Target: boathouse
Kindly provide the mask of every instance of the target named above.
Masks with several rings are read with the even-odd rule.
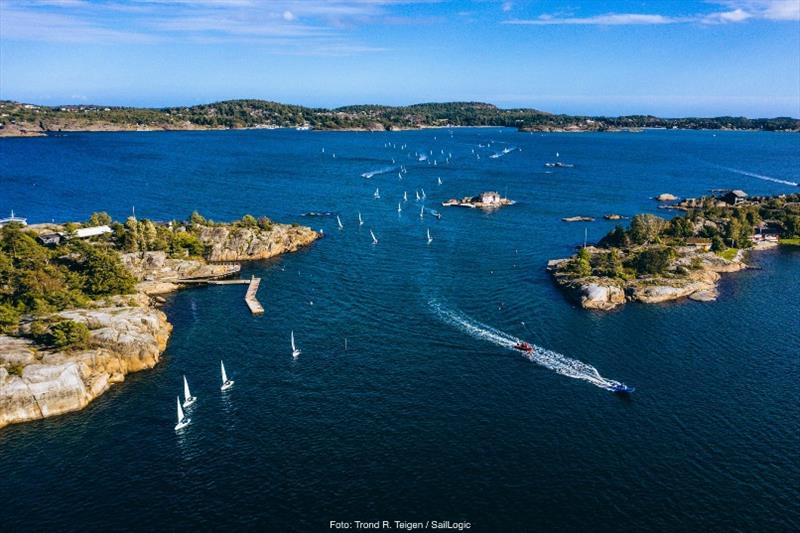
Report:
[[[736,189],[738,190],[731,190],[724,194],[721,198],[724,202],[730,205],[737,205],[747,200],[748,195],[744,191]]]

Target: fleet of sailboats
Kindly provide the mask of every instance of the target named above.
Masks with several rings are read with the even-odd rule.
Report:
[[[190,407],[197,401],[196,397],[192,396],[186,376],[183,375],[184,399],[181,403],[181,396],[177,396],[177,422],[175,426],[175,432],[187,427],[191,423],[191,419],[186,414],[184,409]],[[220,368],[221,380],[220,391],[230,390],[236,382],[228,377],[225,367],[224,362],[220,359]],[[293,329],[290,333],[291,351],[292,357],[296,359],[302,353],[296,344]],[[423,188],[415,190],[416,201],[426,200],[426,194]],[[404,190],[402,201],[397,203],[397,212],[402,213],[402,203],[408,201],[408,193]],[[426,234],[427,244],[431,244],[433,240],[430,229],[426,227]],[[373,245],[377,245],[379,241],[373,230],[369,230]],[[341,231],[344,227],[339,215],[336,215],[337,226]],[[402,181],[402,175],[408,171],[402,165],[397,177]],[[375,189],[373,196],[376,200],[381,198],[379,188]],[[424,219],[425,207],[421,204],[419,218]],[[363,225],[364,221],[360,210],[358,216],[359,227]],[[437,184],[442,185],[442,178],[437,176]],[[438,213],[431,211],[433,215],[439,217]],[[322,148],[322,154],[326,149]],[[337,157],[333,153],[331,157]]]

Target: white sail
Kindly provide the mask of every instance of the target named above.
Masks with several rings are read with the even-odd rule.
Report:
[[[403,201],[406,202],[408,201],[407,197],[407,193],[405,190],[403,196]]]
[[[416,200],[419,201],[420,199],[419,191],[417,190],[415,190],[415,192]]]
[[[442,183],[441,177],[438,177],[437,180],[438,185],[441,185]]]
[[[374,196],[375,199],[380,199],[380,197],[379,188],[376,188],[376,190],[373,196]]]
[[[363,221],[362,216],[360,212],[358,212],[358,215],[359,225],[363,225]]]
[[[339,216],[337,214],[337,220],[338,226],[340,230],[343,229],[343,225],[341,221]]]
[[[370,229],[370,233],[373,240],[373,244],[378,244],[378,240],[375,235],[373,231],[371,230]]]
[[[421,198],[424,199],[426,198],[426,195],[424,189],[421,189]]]
[[[177,420],[179,424],[184,418],[184,412],[181,405],[180,397],[179,396],[176,398],[177,402]]]
[[[186,400],[188,400],[192,398],[186,377],[185,378],[185,374],[183,377],[184,387],[184,395]]]
[[[221,371],[221,375],[223,384],[228,381],[228,379],[224,365],[225,364],[221,361],[220,360]]]
[[[430,231],[431,230],[427,229],[427,242],[430,244],[432,241],[433,240],[431,236]]]
[[[397,209],[398,213],[402,212],[402,209],[401,204],[399,201],[398,204]]]
[[[420,210],[420,218],[422,219],[424,216],[424,206],[422,206]]]
[[[292,355],[294,358],[298,357],[301,353],[301,351],[296,347],[293,332],[292,330],[291,335],[291,339]]]

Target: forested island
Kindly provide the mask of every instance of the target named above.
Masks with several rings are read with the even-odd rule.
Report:
[[[746,269],[745,252],[752,249],[761,249],[781,245],[800,245],[800,194],[772,197],[756,197],[744,200],[710,197],[684,200],[678,206],[687,213],[669,220],[650,214],[640,214],[633,217],[627,229],[618,225],[594,246],[584,246],[570,258],[551,260],[547,264],[556,283],[585,309],[610,310],[629,301],[656,303],[688,297],[695,300],[708,301],[716,299],[720,273]]]
[[[530,108],[503,109],[491,104],[476,102],[427,103],[405,106],[358,105],[327,109],[284,104],[261,100],[246,99],[226,101],[186,107],[144,108],[86,105],[44,106],[0,100],[0,136],[37,136],[66,131],[137,131],[266,128],[297,128],[323,130],[379,131],[413,129],[431,127],[472,127],[489,126],[517,128],[522,131],[616,131],[648,128],[786,131],[800,132],[800,119],[786,117],[754,119],[743,117],[683,118],[661,118],[649,115],[636,115],[613,117],[554,114]]]
[[[232,223],[214,223],[195,213],[186,221],[157,222],[131,217],[121,224],[101,211],[82,223],[25,225],[16,221],[0,226],[0,426],[42,418],[80,409],[115,383],[123,381],[126,374],[155,366],[166,346],[172,327],[158,305],[164,301],[162,295],[196,282],[238,275],[240,265],[234,261],[263,259],[299,249],[321,236],[307,227],[291,224],[278,224],[265,217],[246,216]]]

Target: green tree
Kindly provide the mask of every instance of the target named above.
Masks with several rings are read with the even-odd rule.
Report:
[[[586,277],[592,275],[591,259],[591,255],[586,248],[581,248],[578,253],[575,262],[574,266],[574,270],[575,274],[579,277]]]
[[[651,247],[640,252],[637,256],[634,263],[637,273],[642,274],[661,274],[666,270],[674,256],[674,251],[668,247]]]
[[[122,263],[116,252],[84,244],[82,248],[83,262],[81,270],[85,278],[85,291],[92,296],[99,296],[132,293],[136,281]]]
[[[112,219],[108,213],[104,212],[94,212],[89,219],[88,224],[90,226],[110,225],[112,223]]]
[[[633,217],[630,229],[630,236],[633,242],[637,244],[645,244],[654,243],[659,241],[659,237],[668,224],[666,220],[651,214],[640,214]]]
[[[711,245],[711,250],[714,252],[722,252],[727,248],[722,238],[718,235],[713,235]]]

